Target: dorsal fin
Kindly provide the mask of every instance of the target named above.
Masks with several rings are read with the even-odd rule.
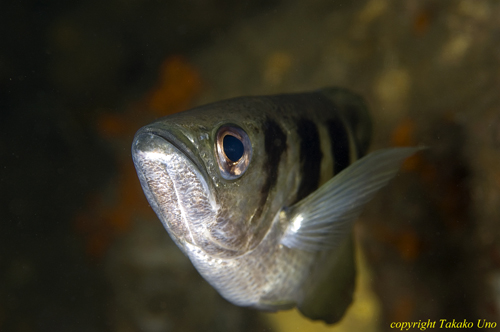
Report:
[[[357,154],[357,158],[360,158],[365,155],[370,144],[372,133],[372,122],[366,105],[363,98],[349,90],[343,88],[334,87],[330,88],[325,88],[320,90],[334,105],[341,118],[350,129],[356,145]]]

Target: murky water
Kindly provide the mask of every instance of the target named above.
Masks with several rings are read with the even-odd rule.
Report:
[[[398,1],[394,0],[233,2],[192,0],[188,2],[126,1],[35,2],[27,1],[0,4],[2,34],[0,52],[0,179],[2,200],[0,206],[0,331],[389,331],[391,323],[403,322],[468,320],[478,330],[478,319],[498,323],[500,300],[500,209],[500,104],[498,99],[500,67],[500,5],[495,1]],[[371,202],[355,227],[359,256],[359,282],[353,306],[340,324],[332,327],[307,321],[294,311],[268,315],[230,305],[206,284],[170,240],[144,199],[130,157],[130,143],[136,130],[153,119],[208,102],[236,96],[313,90],[324,86],[345,86],[362,95],[368,102],[376,128],[372,149],[390,146],[424,144],[430,149],[405,163],[401,174]]]

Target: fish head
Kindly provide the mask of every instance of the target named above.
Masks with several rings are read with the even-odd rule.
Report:
[[[151,206],[176,244],[187,254],[193,246],[212,256],[223,258],[239,256],[252,249],[260,242],[270,226],[262,207],[263,199],[256,193],[265,183],[262,175],[264,142],[259,124],[261,119],[254,114],[233,111],[231,107],[212,109],[206,107],[202,109],[196,109],[166,117],[140,129],[135,136],[132,147],[132,156],[142,187]]]

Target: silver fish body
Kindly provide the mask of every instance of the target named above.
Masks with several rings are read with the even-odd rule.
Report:
[[[332,88],[309,93],[237,98],[200,107],[160,119],[137,132],[132,147],[134,164],[147,199],[174,241],[189,258],[200,273],[224,298],[237,305],[272,311],[297,307],[308,317],[332,323],[340,319],[352,299],[355,273],[352,240],[352,224],[368,200],[395,175],[402,161],[418,149],[412,148],[379,150],[359,160],[367,151],[371,134],[371,123],[365,106],[361,98],[347,90]]]

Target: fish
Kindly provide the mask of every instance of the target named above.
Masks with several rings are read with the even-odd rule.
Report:
[[[217,102],[161,118],[137,131],[132,144],[132,158],[145,196],[170,236],[206,281],[224,298],[235,305],[273,312],[296,307],[306,317],[332,324],[340,320],[352,301],[356,274],[353,239],[353,225],[368,201],[396,175],[403,161],[418,151],[420,147],[403,147],[382,149],[367,154],[372,134],[372,121],[363,98],[347,89],[332,87],[309,92],[262,96],[241,97]]]

